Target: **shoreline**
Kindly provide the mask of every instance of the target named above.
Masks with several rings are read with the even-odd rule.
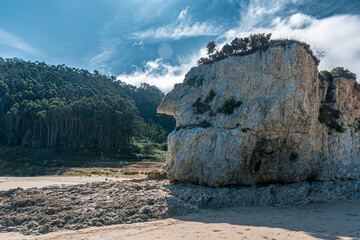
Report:
[[[49,186],[74,185],[96,182],[117,181],[121,181],[131,179],[135,179],[133,178],[119,177],[119,178],[104,176],[93,175],[91,176],[67,176],[52,175],[48,176],[24,177],[11,176],[7,177],[0,177],[0,191],[4,191],[16,188],[28,189],[34,187],[41,188]]]
[[[0,238],[12,240],[17,239],[31,240],[54,239],[121,239],[132,240],[137,239],[141,240],[170,239],[205,239],[209,240],[218,239],[268,239],[272,240],[291,239],[336,239],[349,240],[360,239],[360,203],[360,199],[347,201],[340,201],[329,203],[314,203],[303,206],[259,207],[241,207],[218,209],[203,209],[198,213],[191,214],[181,217],[174,217],[156,221],[127,224],[122,224],[100,227],[92,227],[73,231],[63,230],[42,235],[32,236],[25,236],[19,233],[0,233]]]
[[[54,176],[42,177],[7,177],[15,183],[33,184],[37,183],[38,188],[29,186],[25,189],[13,189],[0,192],[0,206],[2,206],[0,217],[0,239],[165,239],[277,239],[360,239],[360,181],[340,181],[323,183],[319,182],[247,187],[210,188],[191,184],[181,184],[171,185],[168,180],[158,181],[122,181],[126,179],[105,180],[105,176],[82,177]],[[61,181],[49,186],[48,180]],[[47,182],[45,187],[38,186]],[[88,181],[83,184],[78,181]]]

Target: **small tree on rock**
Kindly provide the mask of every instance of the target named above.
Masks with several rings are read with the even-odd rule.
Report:
[[[230,55],[232,54],[234,50],[233,46],[232,46],[227,43],[223,46],[223,47],[221,51],[226,55]]]
[[[271,33],[265,35],[265,33],[260,33],[262,34],[251,34],[249,40],[249,47],[251,47],[251,49],[260,49],[269,45],[269,41],[271,37]]]
[[[207,48],[207,54],[209,55],[213,53],[216,49],[216,43],[213,41],[209,42],[208,41]]]
[[[231,43],[231,45],[233,48],[235,52],[243,52],[248,50],[248,46],[249,38],[235,38]]]

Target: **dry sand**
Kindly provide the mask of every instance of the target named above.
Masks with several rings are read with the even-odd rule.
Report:
[[[111,178],[104,176],[92,175],[94,176],[52,176],[30,177],[0,177],[0,190],[7,190],[20,187],[21,188],[26,189],[34,187],[38,187],[39,188],[52,185],[59,185],[66,184],[66,185],[73,184],[71,185],[77,184],[81,184],[90,182],[109,181],[107,180],[117,181],[121,181],[129,178]]]
[[[105,176],[94,175],[90,176],[50,176],[28,177],[0,177],[0,191],[19,187],[25,189],[35,187],[39,188],[52,185],[63,185],[61,184],[72,185],[93,182],[105,181],[109,180],[116,181],[120,181],[131,178],[131,179],[144,178],[145,176],[141,176],[135,177],[132,175],[121,177],[113,177]],[[162,162],[135,162],[127,165],[121,168],[112,168],[118,171],[121,169],[126,170],[149,172],[154,171],[161,171]],[[73,168],[76,169],[84,170],[84,168]]]
[[[24,236],[18,233],[0,233],[0,239],[140,239],[164,239],[168,240],[175,239],[257,239],[327,239],[331,240],[340,239],[360,239],[360,200],[352,200],[329,203],[311,204],[304,206],[270,207],[244,207],[213,210],[201,210],[201,212],[183,217],[173,218],[158,221],[130,224],[122,224],[103,227],[94,227],[73,231],[62,231],[36,236]],[[97,177],[38,177],[34,178],[17,178],[20,187],[26,187],[35,186],[39,187],[51,184],[76,184],[97,179]],[[3,183],[5,178],[0,178]],[[13,179],[12,184],[16,183]]]

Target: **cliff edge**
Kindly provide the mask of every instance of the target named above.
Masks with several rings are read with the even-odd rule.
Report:
[[[355,179],[360,179],[360,94],[355,80],[342,78],[329,78],[319,73],[313,57],[302,44],[292,41],[282,41],[281,44],[274,43],[265,50],[259,50],[244,56],[230,56],[210,64],[203,64],[193,68],[187,73],[182,84],[177,84],[172,91],[167,94],[158,108],[158,112],[173,115],[176,120],[177,129],[168,136],[168,150],[165,168],[168,172],[168,179],[212,186],[237,185],[249,185],[267,183],[286,183],[317,180],[321,181]]]

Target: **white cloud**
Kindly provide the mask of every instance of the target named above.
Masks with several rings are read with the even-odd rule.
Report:
[[[278,16],[286,4],[303,2],[303,0],[283,1],[268,0],[268,1],[252,0],[247,9],[242,10],[241,14],[241,19],[237,28],[229,29],[223,34],[218,34],[217,42],[221,45],[232,40],[234,37],[243,37],[247,36],[251,33],[273,33],[272,38],[291,38],[304,41],[310,44],[313,50],[318,48],[326,50],[327,56],[321,60],[319,68],[330,70],[337,66],[342,66],[357,74],[360,81],[360,15],[340,15],[332,16],[327,18],[319,19],[300,13],[294,12],[292,15],[282,18]],[[142,81],[156,86],[166,92],[170,91],[175,83],[183,82],[184,76],[191,67],[195,66],[198,59],[206,54],[205,47],[187,59],[184,59],[178,66],[172,66],[163,62],[160,58],[146,63],[143,70],[136,69],[131,75],[123,74],[117,78],[130,84],[139,86]],[[184,36],[184,28],[176,35],[174,26],[178,26],[182,24],[190,26],[191,19],[187,16],[188,8],[180,12],[176,25],[168,25],[159,29],[154,29],[143,32],[137,36],[148,37],[155,36],[159,38],[164,36],[176,38],[180,36]],[[260,27],[264,21],[270,22],[267,27]]]
[[[161,90],[165,92],[169,91],[173,88],[174,84],[182,82],[186,73],[195,65],[200,56],[205,54],[205,50],[203,49],[190,57],[179,60],[181,64],[173,66],[164,62],[163,59],[159,58],[153,61],[149,61],[144,64],[143,69],[136,68],[134,72],[130,74],[122,74],[117,77],[117,79],[132,85],[139,86],[143,82],[153,85],[157,86]]]
[[[251,0],[246,8],[241,8],[240,15],[241,18],[239,22],[239,28],[245,31],[249,31],[257,26],[265,23],[270,20],[288,4],[293,3],[291,2],[302,1],[300,0],[291,1],[287,0],[269,0],[265,1],[261,0]]]
[[[131,38],[140,39],[174,39],[176,40],[184,37],[205,36],[217,36],[223,32],[223,28],[219,26],[216,26],[210,22],[198,22],[192,23],[191,17],[188,12],[189,8],[187,8],[181,11],[177,19],[174,23],[162,26],[158,28],[151,28],[140,32],[136,32],[132,34]]]
[[[38,55],[41,54],[39,50],[31,46],[23,40],[20,38],[5,31],[1,29],[0,30],[0,44],[1,44],[20,50],[28,54]]]
[[[317,19],[300,13],[297,13],[280,20],[279,16],[273,20],[273,24],[269,27],[265,28],[254,28],[249,31],[244,31],[240,28],[227,31],[221,38],[224,38],[228,41],[235,37],[242,36],[246,36],[252,33],[261,32],[272,33],[272,39],[281,38],[291,38],[303,41],[309,43],[313,50],[317,48],[325,49],[327,53],[326,57],[322,59],[319,68],[332,70],[331,69],[337,66],[343,66],[356,73],[360,78],[360,17],[356,15],[339,15],[321,19]]]
[[[187,16],[189,7],[186,7],[186,9],[182,10],[179,15],[177,19],[178,22],[182,21],[185,22],[187,21]]]

